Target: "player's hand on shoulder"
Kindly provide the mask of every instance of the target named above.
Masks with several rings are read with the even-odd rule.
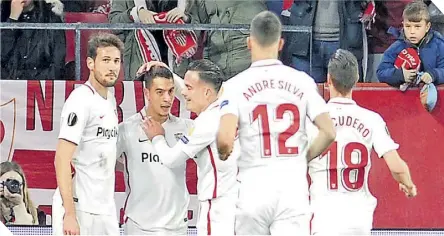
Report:
[[[160,135],[164,135],[165,133],[164,129],[161,124],[150,117],[146,117],[142,122],[142,128],[149,140],[151,140],[156,136]]]
[[[400,191],[404,192],[406,196],[407,197],[411,198],[416,196],[417,194],[417,189],[415,185],[409,186],[409,187],[405,185],[400,183],[399,186]]]
[[[80,235],[80,229],[75,214],[65,214],[63,221],[63,229],[64,235]]]

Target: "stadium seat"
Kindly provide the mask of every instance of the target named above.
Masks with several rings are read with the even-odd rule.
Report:
[[[65,22],[68,23],[108,23],[107,15],[103,14],[93,13],[81,13],[67,12],[65,15]],[[80,39],[81,47],[80,55],[81,57],[81,80],[88,80],[89,71],[86,65],[87,51],[87,43],[90,36],[95,33],[99,31],[97,30],[81,30],[81,41]],[[75,30],[66,30],[66,46],[67,44],[65,62],[66,66],[72,69],[67,68],[67,70],[72,72],[71,75],[67,75],[67,77],[75,77],[75,74],[72,74],[76,70],[73,70],[73,63],[75,60]],[[123,64],[119,76],[119,80],[123,79],[123,70]],[[111,33],[111,30],[100,30],[102,32],[106,32]]]

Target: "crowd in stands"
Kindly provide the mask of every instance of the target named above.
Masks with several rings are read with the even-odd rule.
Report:
[[[439,84],[444,83],[444,36],[444,15],[436,1],[408,0],[362,0],[358,1],[288,0],[250,0],[246,1],[228,0],[84,0],[80,1],[68,0],[1,0],[1,22],[32,22],[51,23],[80,21],[98,23],[92,16],[99,15],[98,21],[103,23],[186,24],[190,23],[207,24],[249,24],[256,14],[268,9],[279,15],[285,25],[306,26],[312,27],[312,34],[304,32],[288,32],[284,34],[285,45],[280,58],[285,64],[309,73],[317,83],[325,83],[328,59],[339,48],[350,50],[358,59],[360,64],[360,82],[384,82],[396,87],[407,87],[418,82]],[[228,79],[250,66],[250,54],[246,42],[248,31],[196,31],[162,30],[152,31],[141,29],[135,30],[112,31],[126,43],[123,58],[124,69],[121,78],[125,80],[134,80],[137,69],[145,62],[153,60],[163,61],[173,67],[177,74],[182,75],[187,64],[192,60],[199,58],[207,58],[219,65]],[[75,79],[72,49],[74,42],[68,31],[56,30],[16,29],[1,29],[1,79],[20,80],[64,80]],[[407,59],[414,60],[408,63],[396,61],[404,55]],[[86,80],[87,68],[82,65],[82,80]],[[85,16],[82,20],[76,19],[75,14]],[[405,7],[410,3],[415,1],[418,3]]]

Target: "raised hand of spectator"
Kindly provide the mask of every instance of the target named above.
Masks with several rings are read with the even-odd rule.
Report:
[[[12,0],[11,3],[11,7],[10,14],[9,18],[16,20],[19,18],[23,10],[25,3],[25,1],[23,0]]]
[[[151,24],[155,23],[154,16],[157,13],[148,10],[144,8],[141,8],[138,13],[139,18],[142,23],[147,24]]]
[[[402,66],[403,73],[405,82],[409,83],[413,82],[416,78],[417,74],[417,70],[415,69],[406,69],[405,66],[406,63],[405,60]]]
[[[433,80],[432,76],[428,73],[427,72],[423,74],[420,79],[425,83],[428,84],[433,82]]]
[[[186,21],[185,17],[186,17],[183,10],[182,10],[177,7],[167,12],[166,18],[169,23],[175,23],[178,19],[182,18],[185,22]]]

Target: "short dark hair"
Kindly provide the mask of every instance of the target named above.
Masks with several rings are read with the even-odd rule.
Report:
[[[222,71],[219,66],[209,60],[205,59],[200,59],[202,60],[197,60],[190,63],[187,69],[187,71],[193,71],[198,72],[199,76],[199,79],[203,81],[212,85],[216,92],[219,92],[223,82],[225,81],[225,77]]]
[[[426,23],[430,23],[430,14],[427,5],[422,1],[416,0],[406,5],[403,12],[403,19],[406,20],[413,22],[420,22],[425,19]]]
[[[170,80],[173,80],[173,74],[170,70],[169,68],[166,68],[162,66],[152,66],[149,70],[143,73],[136,78],[137,81],[144,81],[145,83],[145,87],[147,88],[151,88],[152,84],[154,79],[158,78],[162,78]]]
[[[122,41],[115,35],[110,33],[100,32],[93,35],[89,38],[88,45],[88,51],[87,56],[91,58],[95,59],[97,55],[97,49],[101,47],[115,47],[122,53],[124,49],[124,45]]]
[[[282,29],[282,25],[280,20],[278,16],[274,13],[270,11],[263,11],[255,16],[252,21],[250,27],[250,35],[257,41],[259,45],[265,47],[269,46],[278,41],[281,37]]]
[[[332,84],[338,92],[344,95],[350,92],[353,88],[359,79],[359,75],[358,62],[355,56],[349,51],[341,49],[338,49],[331,57],[329,61],[328,68],[328,73],[331,77]]]

